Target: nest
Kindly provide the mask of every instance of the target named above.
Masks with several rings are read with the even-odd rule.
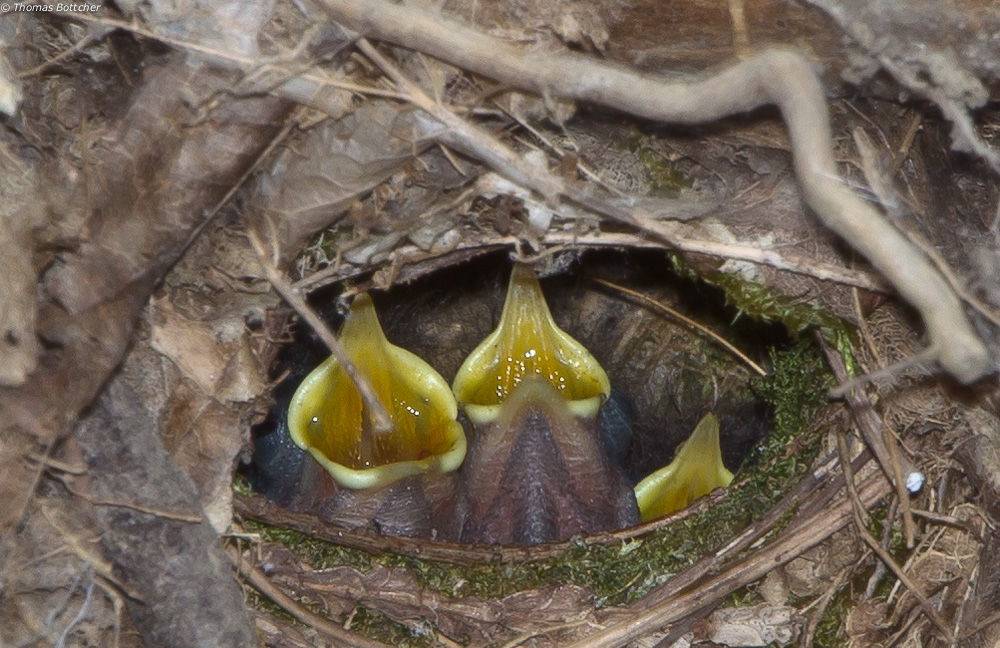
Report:
[[[404,6],[344,2],[318,9],[287,3],[238,15],[208,1],[188,15],[160,3],[57,14],[8,13],[0,69],[0,107],[8,116],[0,141],[0,239],[10,251],[0,262],[1,490],[8,505],[0,515],[0,643],[7,645],[570,645],[992,645],[1000,631],[997,520],[1000,426],[990,373],[997,326],[995,112],[983,111],[978,132],[966,111],[986,102],[998,59],[967,25],[1000,25],[996,10],[918,10],[884,3],[844,11],[836,1],[779,9],[831,68],[818,78],[800,55],[755,47],[771,28],[749,21],[737,2],[730,17],[678,11],[688,28],[743,59],[715,75],[678,84],[597,61],[600,56],[637,66],[700,69],[720,63],[712,48],[663,47],[653,5],[567,6],[558,0],[544,5],[451,6],[458,25]],[[399,322],[447,306],[475,342],[496,322],[490,301],[453,295],[454,277],[508,254],[531,262],[565,285],[564,313],[584,332],[614,300],[624,311],[617,328],[657,325],[662,345],[621,363],[626,383],[659,385],[665,359],[703,354],[738,368],[701,377],[694,401],[706,408],[755,371],[712,338],[650,304],[699,295],[720,306],[691,308],[685,316],[739,347],[771,377],[754,389],[767,397],[774,429],[732,486],[663,521],[536,548],[467,546],[379,535],[287,511],[247,492],[236,470],[248,458],[250,431],[271,407],[275,359],[322,290],[439,291],[394,305]],[[779,104],[791,137],[777,115],[760,110],[705,129],[665,127],[743,112],[767,103]],[[849,80],[867,97],[833,101],[831,139],[822,90],[837,94]],[[747,344],[744,328],[780,333],[780,353]],[[902,90],[935,103],[950,125],[926,107],[879,99]],[[878,210],[848,189],[868,185]],[[654,259],[659,275],[635,278]],[[592,280],[630,283],[625,293]],[[846,56],[843,32],[860,48]]]

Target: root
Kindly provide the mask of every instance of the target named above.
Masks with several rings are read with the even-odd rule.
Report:
[[[378,0],[324,0],[323,6],[331,18],[363,34],[415,49],[495,80],[548,97],[564,97],[603,105],[653,120],[681,124],[704,123],[771,104],[779,107],[790,133],[796,173],[806,201],[828,226],[868,259],[921,314],[929,335],[933,354],[944,370],[965,384],[974,382],[994,370],[986,346],[973,330],[954,292],[925,256],[871,206],[851,191],[838,173],[832,153],[832,135],[822,85],[807,61],[793,51],[769,50],[706,78],[680,83],[646,75],[570,53],[538,54],[436,15]]]

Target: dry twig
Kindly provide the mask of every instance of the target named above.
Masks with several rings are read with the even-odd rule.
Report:
[[[302,317],[324,342],[350,378],[360,394],[372,417],[373,426],[376,432],[386,432],[392,429],[392,423],[390,415],[369,382],[359,371],[344,351],[336,337],[302,297],[278,271],[274,261],[268,257],[263,243],[256,232],[250,231],[248,235],[251,243],[260,260],[261,266],[269,282],[288,304]]]
[[[584,625],[594,625],[590,622],[583,619],[578,621],[569,621],[565,623],[550,627],[526,632],[519,636],[504,644],[501,648],[516,648],[536,637],[578,627]]]
[[[747,365],[760,376],[766,376],[767,372],[759,365],[753,361],[732,344],[718,334],[699,323],[687,317],[667,306],[638,292],[599,278],[594,278],[595,283],[609,287],[629,298],[637,301],[654,311],[675,319],[692,328],[708,336]]]
[[[301,622],[327,636],[334,641],[335,645],[341,645],[350,648],[389,648],[388,645],[357,635],[330,621],[311,612],[274,585],[260,569],[252,566],[247,561],[231,555],[235,552],[230,552],[230,556],[242,577],[255,589]]]
[[[875,412],[867,395],[859,385],[843,391],[842,395],[846,398],[863,437],[876,456],[883,470],[895,487],[904,521],[904,532],[908,548],[913,548],[915,541],[916,527],[910,506],[909,495],[906,485],[906,477],[916,470],[908,458],[900,454],[895,446],[896,439]],[[837,380],[844,387],[848,387],[852,384],[848,379],[846,366],[838,353],[827,345],[821,336],[817,336],[828,362]]]
[[[949,642],[953,642],[953,634],[946,626],[944,622],[930,604],[929,600],[918,585],[911,580],[888,552],[867,531],[864,520],[867,514],[856,489],[852,485],[854,481],[854,475],[851,468],[850,458],[846,451],[846,445],[843,441],[843,434],[838,434],[838,442],[841,446],[841,465],[843,470],[852,509],[853,519],[857,533],[868,546],[910,591],[917,599],[923,611],[939,631]]]

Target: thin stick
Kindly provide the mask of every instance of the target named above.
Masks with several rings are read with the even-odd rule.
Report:
[[[204,520],[201,516],[179,513],[157,509],[123,501],[106,500],[87,498],[95,506],[126,508],[145,514],[166,519],[190,523],[199,523]],[[74,492],[79,497],[80,493]]]
[[[964,284],[956,275],[942,255],[928,242],[916,232],[908,232],[909,239],[928,255],[959,297],[994,324],[1000,327],[1000,315],[996,311],[967,291]]]
[[[904,520],[904,530],[908,548],[912,548],[915,543],[916,527],[910,507],[910,496],[905,483],[905,477],[914,471],[913,463],[889,446],[896,443],[895,437],[887,430],[884,422],[876,415],[866,392],[861,387],[846,391],[844,395],[849,405],[863,437],[874,453],[882,469],[894,485]],[[817,336],[828,362],[836,378],[842,385],[851,383],[847,379],[847,369],[840,355],[825,342],[821,336]]]
[[[886,367],[878,369],[869,373],[840,381],[838,385],[830,390],[829,395],[831,399],[839,399],[843,398],[853,391],[880,380],[888,378],[893,379],[909,369],[916,367],[921,367],[932,360],[933,353],[932,349],[925,349],[915,355],[896,362]]]
[[[336,645],[346,646],[350,648],[390,648],[388,645],[357,635],[330,621],[311,612],[286,594],[269,580],[261,570],[250,565],[245,561],[237,560],[231,555],[234,563],[237,567],[240,574],[253,588],[279,606],[299,621],[333,639]]]
[[[76,556],[89,565],[98,575],[134,601],[142,603],[146,602],[137,592],[116,578],[113,572],[113,565],[97,552],[91,550],[84,545],[81,538],[62,526],[53,516],[47,506],[43,505],[39,508],[46,520],[59,535],[62,540],[66,543]]]
[[[71,475],[78,476],[86,474],[88,468],[84,465],[73,464],[61,461],[48,456],[41,456],[33,454],[28,454],[27,458],[47,468]]]
[[[858,288],[852,288],[852,295],[854,308],[862,338],[866,346],[871,353],[878,367],[883,368],[885,363],[875,344],[874,339],[867,324],[867,320],[862,310]]]
[[[17,74],[17,78],[21,79],[33,76],[38,75],[57,63],[78,52],[89,46],[105,35],[104,33],[93,33],[84,36],[73,45],[36,66],[27,70],[22,71]]]
[[[306,109],[299,105],[283,127],[271,140],[268,145],[255,159],[248,167],[241,176],[192,231],[178,253],[176,258],[180,259],[200,235],[206,226],[213,221],[216,216],[235,194],[268,158],[278,145],[285,141],[294,129],[300,125],[300,117]]]
[[[964,585],[965,589],[962,600],[955,615],[952,644],[953,648],[957,645],[958,638],[964,621],[964,616],[977,585],[977,580],[980,564],[976,564],[973,568],[967,580]]]
[[[961,641],[965,641],[984,630],[988,627],[1000,621],[1000,612],[999,610],[979,623],[974,627],[962,634],[959,638]]]
[[[894,155],[887,174],[890,181],[894,178],[907,158],[916,135],[919,130],[923,120],[923,115],[919,112],[914,112],[907,129],[902,142]]]
[[[846,567],[840,571],[823,595],[814,603],[809,606],[816,605],[816,609],[809,620],[807,624],[806,632],[802,644],[803,648],[813,648],[815,636],[819,624],[829,604],[832,599],[840,589],[851,567]],[[870,554],[866,554],[858,564],[863,564]],[[805,608],[801,613],[805,613]]]
[[[190,523],[199,523],[203,521],[203,516],[199,514],[184,513],[158,509],[124,501],[98,499],[73,488],[67,480],[60,480],[68,491],[73,495],[90,503],[95,506],[125,508],[156,517]]]
[[[514,111],[506,107],[498,101],[494,99],[493,103],[502,111],[513,119],[523,128],[539,141],[556,156],[561,159],[565,158],[566,153],[558,147],[530,124],[528,121]],[[574,167],[585,177],[598,184],[610,192],[625,198],[627,194],[601,179],[598,173],[590,168],[578,159]]]
[[[694,238],[684,238],[673,241],[674,248],[682,251],[693,252],[724,258],[744,260],[823,280],[861,288],[876,292],[886,292],[886,286],[875,277],[865,273],[799,256],[782,255],[770,250],[764,250],[748,245],[725,243]],[[576,247],[618,247],[627,246],[637,249],[663,249],[662,245],[652,241],[640,234],[622,233],[612,233],[580,234],[561,231],[548,231],[540,239],[544,245],[572,245]],[[342,269],[331,266],[293,283],[295,289],[307,292],[343,280],[347,275],[341,275]],[[517,239],[509,237],[498,237],[493,240],[481,240],[456,247],[454,252],[505,246],[517,244]],[[401,265],[407,263],[407,259],[420,260],[427,258],[427,253],[413,245],[398,248],[395,254],[396,262]]]
[[[744,0],[729,0],[729,11],[733,29],[733,48],[736,54],[740,58],[745,58],[751,55],[749,32],[748,26],[745,14],[745,5]]]
[[[374,430],[379,433],[390,432],[393,426],[390,415],[369,382],[360,372],[344,351],[338,340],[312,308],[308,305],[302,297],[278,271],[272,261],[268,259],[263,243],[255,231],[249,230],[248,236],[252,246],[257,254],[266,277],[274,288],[282,297],[309,325],[327,346],[356,387],[371,414]]]
[[[591,622],[586,620],[579,620],[577,621],[569,621],[565,623],[545,628],[542,628],[527,632],[502,645],[501,648],[516,648],[531,639],[540,636],[585,625],[595,625]]]
[[[838,452],[840,456],[840,463],[844,473],[846,489],[852,500],[858,498],[856,486],[851,465],[852,458],[848,448],[846,434],[843,429],[838,429],[836,433],[836,437]],[[864,526],[871,522],[867,511],[863,510],[857,514]]]
[[[665,305],[638,292],[608,281],[598,278],[593,278],[596,283],[609,287],[657,312],[679,320],[688,326],[707,335],[746,364],[754,371],[762,376],[766,376],[767,372],[733,345],[712,330]]]
[[[882,425],[882,437],[889,454],[890,461],[893,471],[893,478],[897,488],[897,495],[900,500],[900,507],[902,514],[904,530],[904,536],[907,548],[911,549],[915,546],[916,532],[916,526],[910,503],[910,494],[906,486],[906,478],[903,473],[901,457],[896,438],[887,425]]]

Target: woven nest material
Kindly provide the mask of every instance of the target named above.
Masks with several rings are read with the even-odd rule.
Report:
[[[227,3],[203,2],[195,12],[157,1],[59,14],[13,11],[0,22],[0,244],[0,577],[0,646],[515,645],[591,647],[633,645],[994,645],[999,635],[1000,425],[991,359],[998,327],[995,108],[982,109],[975,129],[968,111],[986,104],[999,73],[987,38],[1000,18],[992,5],[912,9],[912,3],[768,3],[760,24],[737,1],[728,15],[677,3],[453,3],[444,17],[404,6],[342,1],[319,11],[298,3],[250,3],[236,16]],[[772,435],[758,439],[734,484],[661,521],[540,547],[475,546],[378,534],[374,529],[287,510],[247,490],[237,468],[251,459],[251,431],[271,408],[279,361],[310,312],[305,300],[367,290],[384,300],[401,344],[426,350],[445,374],[496,324],[500,283],[459,294],[451,288],[510,255],[547,274],[557,316],[598,350],[610,375],[627,386],[648,419],[671,419],[679,437],[646,453],[667,455],[704,412],[764,399]],[[596,92],[575,73],[610,72],[605,59],[684,72],[715,67],[731,54],[739,61],[721,71],[739,78],[665,127],[657,113],[636,109],[652,92]],[[453,36],[507,39],[484,58],[441,43],[439,29],[403,29],[451,22]],[[818,77],[803,56],[769,49],[751,57],[758,39],[808,46],[828,68]],[[649,302],[667,302],[741,350],[743,358]],[[677,126],[766,104],[778,102],[792,130],[767,109],[705,126]],[[796,100],[808,94],[831,116],[833,139]],[[716,85],[667,86],[668,102]],[[840,221],[840,196],[871,219]],[[904,90],[937,106],[895,101]],[[661,87],[664,79],[641,74],[624,78]],[[598,325],[613,316],[615,337]]]

